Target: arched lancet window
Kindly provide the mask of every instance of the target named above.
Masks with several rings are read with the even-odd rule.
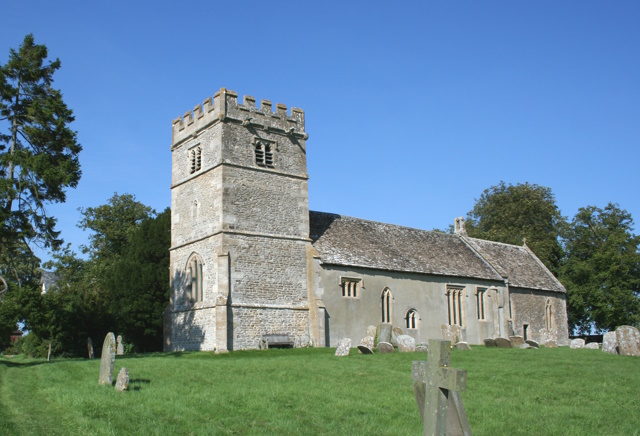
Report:
[[[382,293],[381,299],[382,301],[382,323],[392,323],[391,312],[392,314],[392,303],[393,297],[389,288],[385,288]]]
[[[448,316],[448,321],[449,325],[455,325],[464,326],[464,306],[463,302],[464,292],[464,288],[455,287],[451,286],[447,286],[447,290],[446,294],[447,298]]]
[[[192,305],[203,300],[203,263],[199,256],[193,254],[187,264],[188,281],[187,288],[187,292],[189,303]]]
[[[406,322],[406,328],[409,329],[417,329],[418,327],[418,323],[419,317],[418,312],[414,309],[409,309],[407,313],[405,318]]]
[[[553,306],[550,298],[547,298],[545,304],[545,327],[547,330],[551,330],[554,328],[553,325]]]

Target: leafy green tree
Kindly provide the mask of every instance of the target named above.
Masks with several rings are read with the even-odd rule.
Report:
[[[526,243],[531,249],[552,272],[557,274],[563,252],[559,237],[566,222],[556,204],[554,196],[550,188],[528,183],[513,185],[507,185],[501,181],[497,186],[493,186],[485,190],[472,209],[467,215],[465,226],[467,233],[473,237],[517,245],[521,245],[526,237]]]
[[[610,203],[603,209],[593,206],[581,208],[573,219],[565,233],[566,259],[562,267],[561,279],[567,288],[568,296],[568,312],[570,328],[589,333],[593,327],[600,332],[613,329],[621,325],[638,325],[640,321],[640,237],[633,234],[633,220],[630,214],[615,204]]]
[[[66,201],[65,188],[76,187],[81,175],[78,157],[82,147],[76,141],[76,133],[68,127],[74,120],[72,112],[66,105],[59,90],[52,87],[53,75],[60,67],[59,59],[46,63],[48,54],[46,46],[35,44],[32,34],[26,36],[18,51],[11,49],[8,62],[0,68],[0,262],[4,262],[17,274],[15,258],[21,249],[28,248],[31,243],[41,244],[45,247],[58,248],[62,242],[55,228],[56,219],[48,215],[45,208],[47,204]],[[20,278],[16,281],[21,284]]]

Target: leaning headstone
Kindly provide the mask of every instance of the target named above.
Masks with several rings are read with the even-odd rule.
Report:
[[[416,352],[427,353],[428,353],[428,345],[424,343],[423,343],[416,345]]]
[[[366,336],[371,336],[375,337],[377,329],[377,327],[372,325],[369,325],[366,330]]]
[[[500,337],[499,337],[495,339],[496,346],[499,348],[512,348],[512,345],[509,339]]]
[[[586,344],[585,348],[588,349],[592,349],[599,350],[600,348],[600,344],[595,342],[591,342],[591,343]]]
[[[605,333],[603,338],[602,351],[611,354],[619,354],[618,345],[617,339],[615,331],[610,331]]]
[[[348,356],[350,351],[351,343],[351,339],[349,338],[343,338],[339,343],[335,353],[335,356]]]
[[[456,342],[455,347],[459,350],[471,350],[471,349],[470,345],[466,342],[461,341],[457,343]]]
[[[416,351],[415,340],[413,337],[406,335],[401,335],[397,337],[398,349],[399,352],[414,352]]]
[[[520,348],[525,342],[523,337],[521,336],[510,336],[509,338],[514,349],[515,348]]]
[[[487,338],[483,340],[485,347],[497,347],[495,339],[489,338]]]
[[[370,336],[367,336],[363,338],[358,346],[359,351],[363,354],[373,354],[374,346],[374,338]]]
[[[571,340],[570,344],[570,348],[573,349],[580,349],[585,348],[585,340],[580,338],[576,338],[576,339]]]
[[[451,344],[455,344],[461,340],[461,330],[460,326],[456,325],[442,324],[441,328],[443,339],[444,340],[450,341]]]
[[[99,384],[107,384],[111,385],[113,381],[113,376],[116,352],[116,344],[115,335],[110,331],[106,336],[103,345],[101,359],[101,363],[99,380]]]
[[[450,356],[451,342],[432,339],[429,343],[429,355],[427,361],[414,361],[412,365],[412,376],[414,392],[423,423],[423,435],[471,435],[471,431],[459,392],[466,390],[466,371],[450,368]]]
[[[117,337],[117,348],[116,355],[124,355],[124,348],[122,342],[122,337],[123,336],[119,335]]]
[[[558,348],[558,345],[556,341],[554,340],[549,340],[545,342],[545,348]]]
[[[524,349],[533,349],[533,347],[527,343],[526,342],[522,344],[521,344],[519,348]]]
[[[387,342],[379,342],[377,346],[378,351],[382,354],[394,353],[395,349],[391,343]]]
[[[395,347],[397,347],[397,337],[403,335],[404,333],[401,327],[394,327],[392,328],[391,337],[391,344]]]
[[[87,344],[88,358],[90,359],[94,359],[94,352],[92,340],[89,336],[87,339]]]
[[[629,326],[622,326],[615,329],[620,355],[629,356],[640,356],[640,332],[635,327]]]
[[[540,348],[539,343],[533,340],[527,340],[525,341],[530,347],[538,349]]]
[[[377,329],[375,339],[376,343],[383,342],[391,342],[391,338],[392,324],[382,323],[377,326]]]
[[[129,373],[128,368],[122,367],[117,377],[115,386],[115,390],[121,392],[128,389],[129,381]]]

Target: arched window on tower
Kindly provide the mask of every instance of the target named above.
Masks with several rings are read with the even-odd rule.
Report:
[[[381,304],[382,312],[382,323],[392,323],[392,317],[391,319],[392,310],[392,306],[393,296],[389,288],[385,288],[382,293],[381,300],[382,300]]]
[[[408,310],[405,318],[406,322],[406,328],[409,329],[417,329],[418,327],[418,323],[419,317],[418,312],[414,309],[413,308]]]
[[[203,265],[200,257],[194,254],[190,258],[187,265],[188,281],[187,291],[189,303],[192,305],[198,302],[201,302],[203,298]]]

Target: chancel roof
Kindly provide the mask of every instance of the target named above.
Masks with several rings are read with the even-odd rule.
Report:
[[[485,241],[452,234],[422,230],[327,213],[310,211],[310,237],[323,263],[337,265],[394,271],[495,280],[509,279],[510,284],[520,287],[565,292],[562,286],[527,248]]]

